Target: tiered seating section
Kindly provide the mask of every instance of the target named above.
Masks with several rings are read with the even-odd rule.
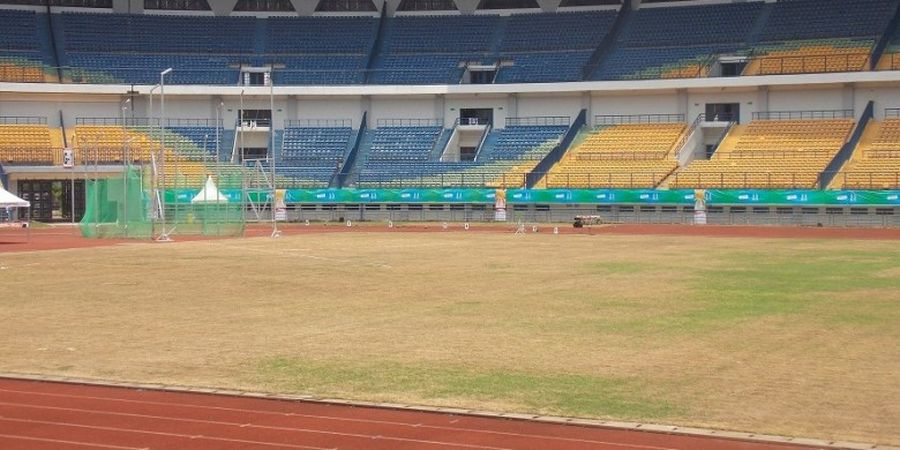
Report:
[[[354,133],[350,126],[288,126],[283,133],[280,158],[276,169],[278,174],[287,178],[291,179],[291,185],[298,186],[327,186],[344,162]]]
[[[54,141],[51,129],[45,124],[12,124],[0,123],[0,163],[14,165],[45,165],[54,163]]]
[[[900,23],[898,23],[894,30],[890,30],[892,38],[888,43],[881,57],[877,63],[876,70],[900,70]]]
[[[772,5],[773,10],[770,18],[763,28],[759,42],[753,49],[754,58],[745,70],[744,75],[805,73],[867,70],[869,66],[869,56],[878,37],[887,31],[887,27],[897,8],[896,0],[862,0],[849,3],[843,0],[795,0],[778,2]]]
[[[900,189],[900,118],[891,118],[883,121],[879,126],[876,137],[869,143],[860,145],[860,147],[846,169],[835,178],[839,187],[846,189]]]
[[[469,61],[484,62],[490,52],[492,38],[500,20],[499,16],[489,15],[477,16],[399,16],[389,22],[384,36],[385,41],[383,54],[376,62],[375,71],[371,77],[371,81],[377,84],[449,84],[459,81],[464,71],[459,65]]]
[[[847,140],[854,125],[854,119],[812,119],[808,120],[755,120],[745,127],[736,125],[710,160],[695,160],[675,174],[670,187],[681,188],[796,188],[811,189],[819,187],[819,176]]]
[[[557,143],[568,127],[559,125],[512,125],[490,131],[475,161],[471,162],[442,162],[439,155],[432,151],[433,145],[439,143],[439,128],[425,127],[417,132],[416,136],[427,136],[415,144],[409,143],[407,138],[394,134],[394,130],[380,132],[382,137],[391,135],[389,147],[415,147],[417,150],[385,151],[385,140],[373,139],[371,152],[379,155],[374,160],[370,157],[357,178],[359,185],[387,187],[408,186],[471,186],[524,187],[524,177]]]
[[[583,70],[593,52],[611,29],[616,17],[616,11],[545,14],[522,14],[509,17],[505,32],[501,41],[498,60],[512,61],[513,65],[502,68],[497,75],[496,82],[501,83],[575,81],[583,80]]]
[[[655,188],[676,169],[675,148],[688,127],[683,122],[639,123],[611,125],[602,125],[593,130],[582,143],[569,150],[563,160],[557,164],[539,185],[543,187],[556,188]]]
[[[631,23],[624,29],[615,48],[601,66],[593,78],[603,80],[658,78],[681,78],[707,76],[712,59],[718,54],[735,52],[749,41],[751,30],[763,7],[761,2],[664,8],[645,8],[634,12]]]
[[[56,81],[52,74],[45,74],[45,65],[46,59],[41,49],[45,41],[38,31],[47,27],[39,26],[38,15],[31,11],[0,10],[0,65],[0,81],[13,82],[33,82]]]
[[[158,152],[160,144],[160,129],[146,126],[129,126],[124,128],[120,125],[76,125],[72,139],[76,153],[76,160],[78,164],[111,163],[118,164],[127,160],[141,162],[150,162],[153,154]],[[193,160],[198,161],[215,160],[216,142],[216,128],[209,126],[182,126],[166,128],[164,137],[167,158],[172,158],[172,162]],[[223,133],[221,128],[218,134],[220,141]],[[127,146],[128,155],[124,154]]]
[[[374,45],[378,22],[376,18],[368,17],[323,17],[291,18],[277,17],[266,20],[265,63],[283,65],[285,70],[276,71],[275,82],[279,84],[310,85],[361,84],[365,82],[365,70]]]
[[[56,71],[45,67],[69,67],[62,72],[64,82],[155,84],[160,71],[171,66],[176,69],[167,81],[174,84],[238,84],[240,65],[276,65],[275,83],[292,85],[393,84],[459,84],[468,64],[498,66],[493,83],[516,83],[698,77],[709,76],[717,55],[750,55],[744,75],[865,70],[875,42],[884,34],[898,7],[898,0],[782,0],[772,3],[759,0],[724,4],[654,7],[649,4],[627,14],[614,10],[498,15],[489,14],[429,16],[400,14],[381,22],[373,16],[343,17],[325,16],[272,18],[75,13],[39,14],[28,11],[0,11],[0,81],[57,81]],[[894,63],[897,44],[890,46],[880,66],[884,69]],[[59,57],[51,49],[49,26],[52,20]],[[620,27],[615,39],[604,40],[619,19]]]

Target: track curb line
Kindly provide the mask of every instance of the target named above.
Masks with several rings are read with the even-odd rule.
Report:
[[[0,379],[77,384],[91,386],[212,395],[219,395],[298,402],[317,403],[353,407],[390,409],[407,411],[526,421],[551,424],[592,427],[652,433],[728,439],[751,442],[800,445],[815,448],[839,450],[900,450],[900,447],[866,443],[824,440],[811,438],[782,436],[669,425],[567,417],[505,412],[484,411],[461,408],[360,401],[320,397],[303,394],[285,394],[217,388],[184,386],[153,383],[141,383],[63,376],[8,372],[0,372]]]

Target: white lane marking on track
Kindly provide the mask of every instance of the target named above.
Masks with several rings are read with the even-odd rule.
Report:
[[[63,422],[48,421],[29,419],[17,419],[6,417],[2,417],[0,421],[45,425],[106,431],[125,433],[145,434],[181,438],[209,440],[214,441],[268,446],[309,450],[332,450],[328,448],[309,446],[294,444],[285,444],[247,440],[189,435],[174,433],[159,432],[115,427],[96,426],[75,424]]]
[[[291,444],[284,444],[272,442],[255,441],[200,435],[190,435],[125,428],[78,424],[66,422],[59,422],[3,417],[0,421],[6,421],[75,427],[108,431],[140,433],[178,437],[201,440],[208,440],[254,444],[313,450],[326,450],[325,448]],[[366,435],[286,427],[253,426],[253,428],[275,431],[293,431],[314,434],[322,434],[340,437],[347,437],[367,439],[377,439],[401,442],[463,448],[489,450],[515,450],[510,448],[446,442],[407,438],[385,437],[378,435]],[[11,404],[20,407],[40,409],[63,410],[72,412],[117,415],[152,419],[165,420],[223,426],[239,426],[239,424],[228,422],[223,422],[194,419],[175,419],[162,416],[158,416],[91,411],[74,408],[46,407],[21,404]]]
[[[103,444],[74,441],[32,437],[26,436],[16,435],[0,434],[0,438],[15,440],[21,440],[37,442],[42,442],[56,444],[63,444],[79,446],[118,450],[149,450],[145,447],[132,447],[109,445]]]
[[[429,429],[515,437],[533,439],[592,444],[617,445],[630,448],[649,450],[678,450],[672,447],[662,447],[658,446],[601,441],[591,439],[569,438],[562,437],[477,429],[461,427],[450,427],[417,423],[351,418],[295,413],[288,413],[260,410],[199,405],[180,403],[150,401],[66,394],[59,394],[28,391],[11,390],[0,388],[0,392],[10,392],[30,395],[97,400],[145,405],[176,406],[205,410],[212,410],[243,413],[248,414],[273,415],[281,416],[286,415],[305,418],[386,425],[415,428],[419,427]]]

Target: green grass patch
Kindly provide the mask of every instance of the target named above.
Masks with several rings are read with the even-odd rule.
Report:
[[[399,401],[396,394],[401,393],[438,404],[447,399],[477,407],[483,404],[504,404],[517,411],[574,416],[609,417],[636,419],[661,419],[684,411],[659,397],[646,394],[646,381],[617,377],[607,377],[579,374],[549,373],[539,374],[508,370],[479,370],[463,367],[434,365],[422,366],[403,364],[395,362],[327,362],[281,357],[261,361],[257,371],[258,380],[283,392],[314,393],[318,395],[351,396],[357,398]]]

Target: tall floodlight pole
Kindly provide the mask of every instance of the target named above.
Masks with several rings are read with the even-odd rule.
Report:
[[[272,179],[272,185],[271,200],[270,204],[273,228],[271,237],[275,238],[280,236],[280,232],[277,227],[276,208],[277,191],[275,171],[275,132],[274,128],[275,120],[274,95],[274,67],[270,67],[269,72],[270,100],[270,148],[272,153],[269,158],[270,164],[270,171]]]
[[[162,231],[158,239],[160,241],[167,241],[171,240],[166,229],[165,202],[165,189],[166,185],[165,166],[165,134],[164,130],[165,110],[165,99],[164,95],[165,77],[173,71],[173,68],[168,68],[160,72],[160,153],[158,173],[161,181],[160,194],[160,217],[162,224]]]

